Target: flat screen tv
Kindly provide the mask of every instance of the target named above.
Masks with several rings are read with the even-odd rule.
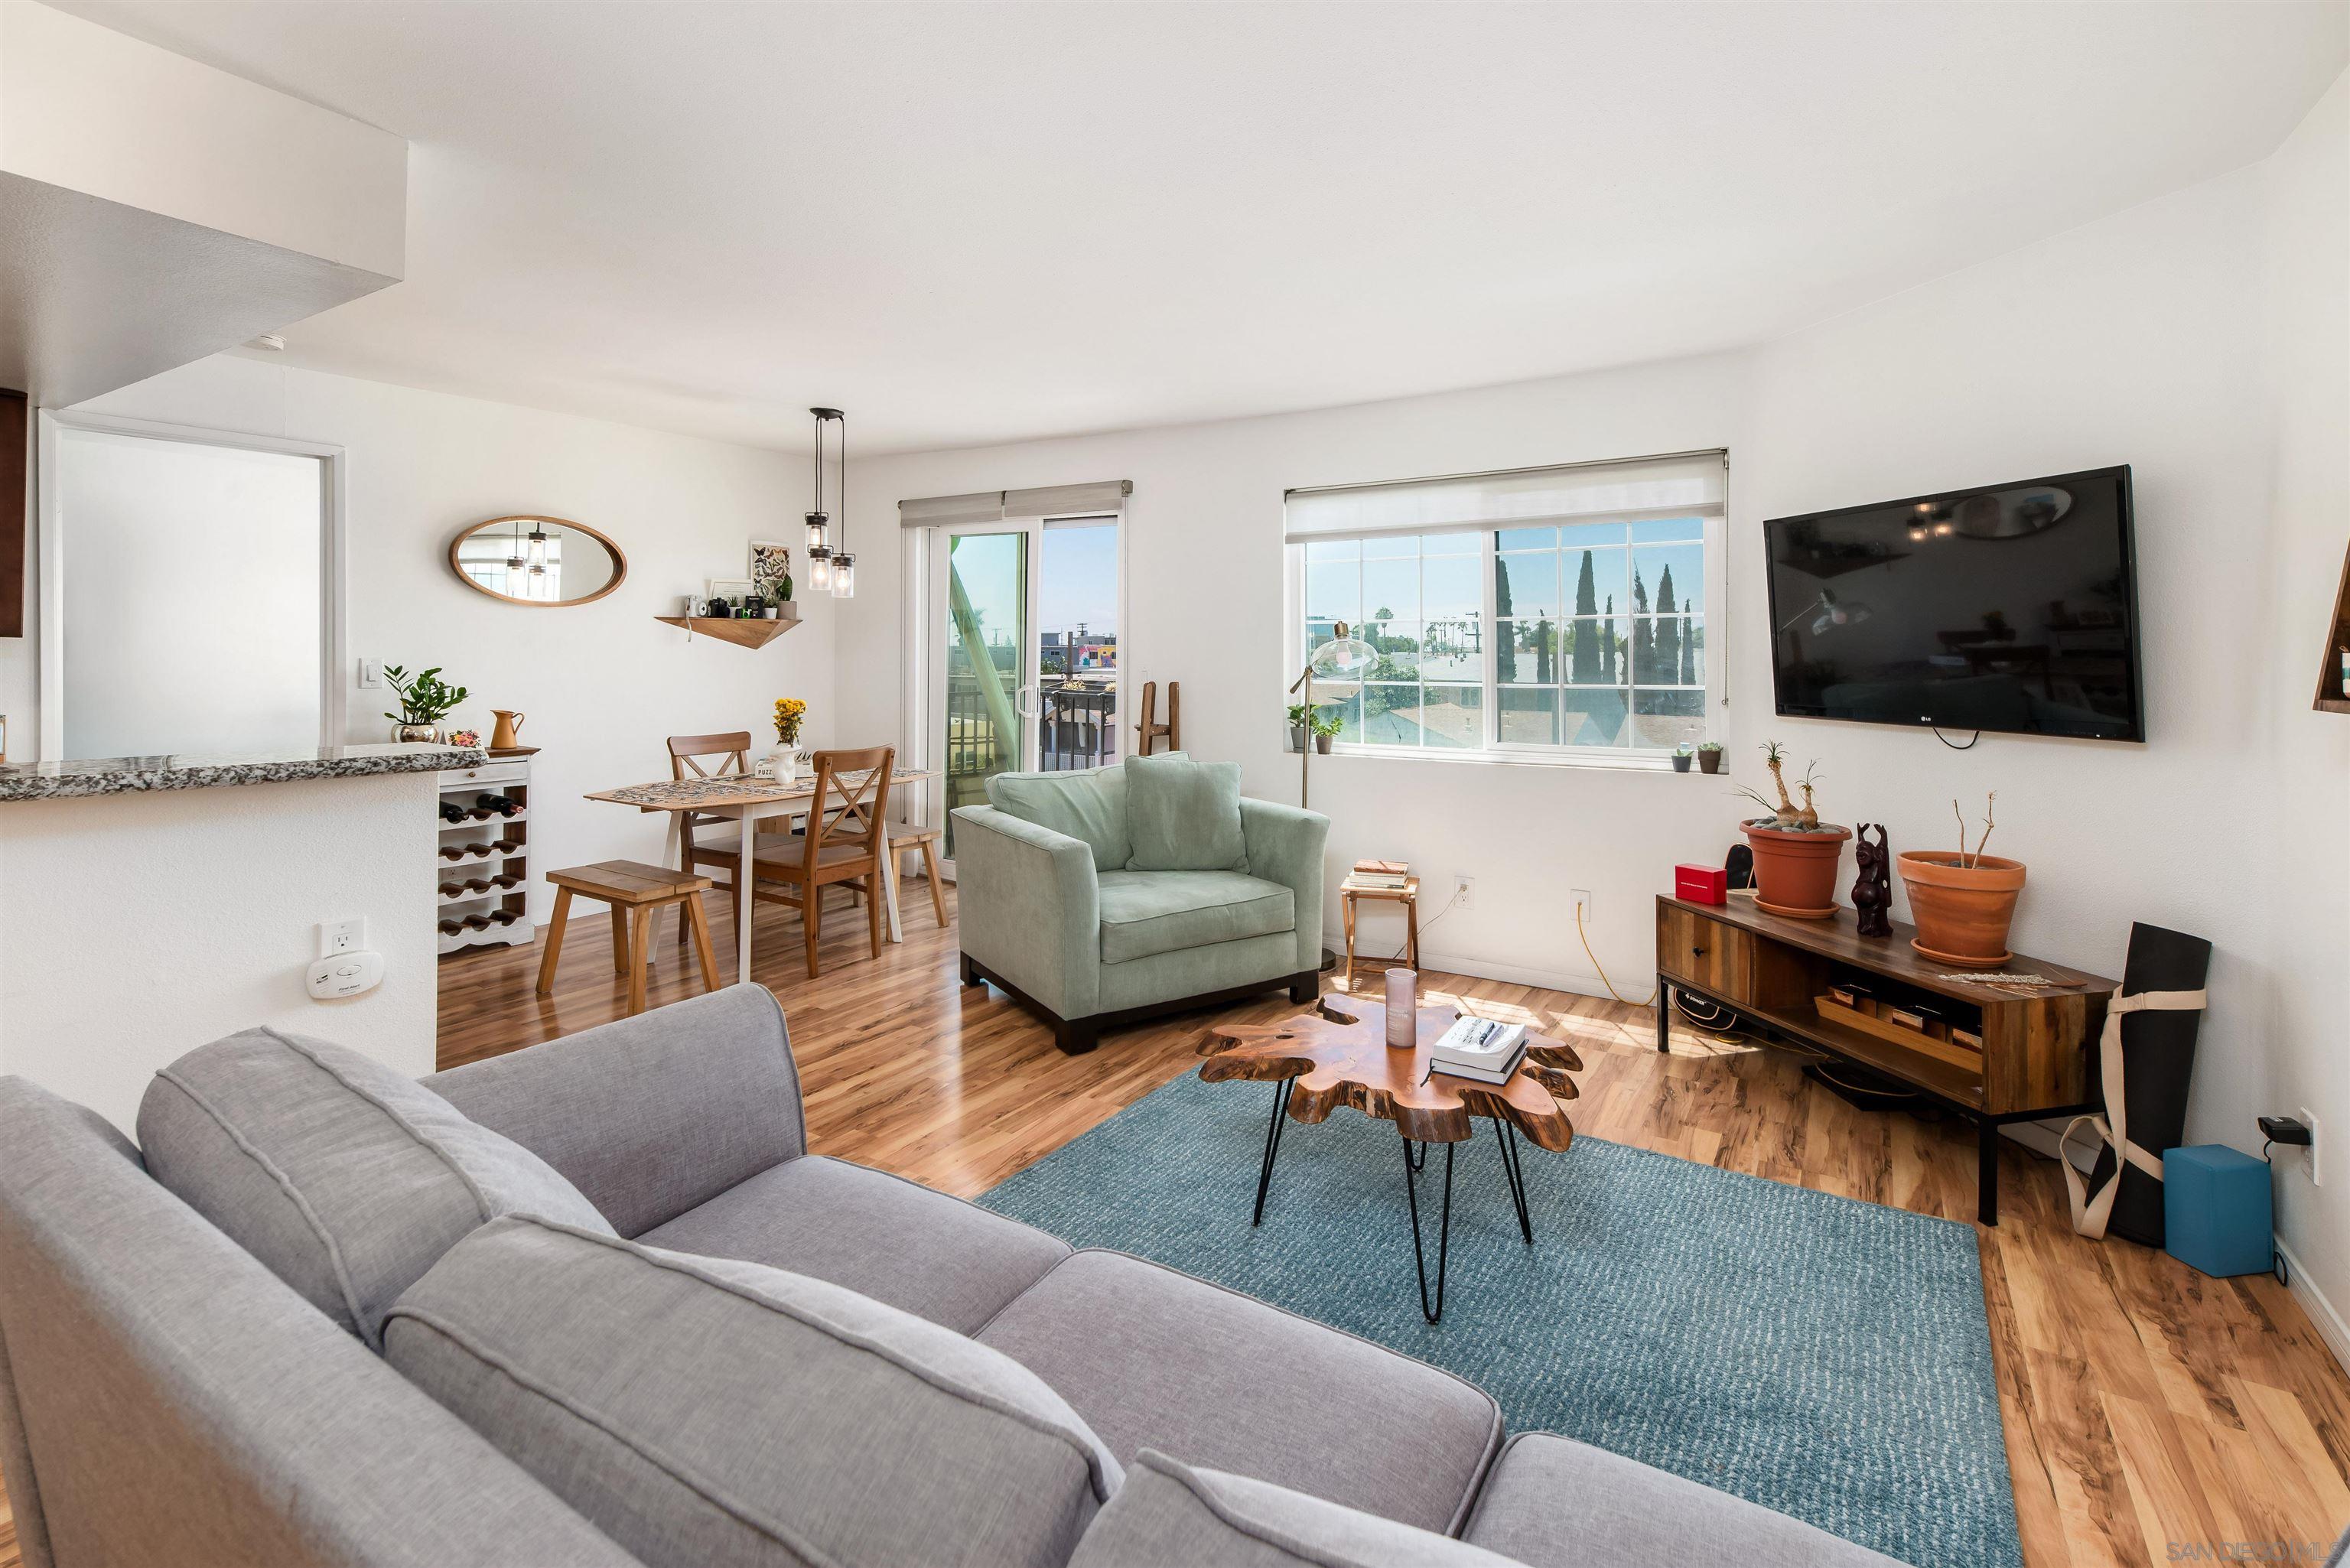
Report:
[[[1765,523],[1776,710],[1780,715],[2131,742],[2144,740],[2133,547],[2130,469],[2123,466],[1769,520]]]

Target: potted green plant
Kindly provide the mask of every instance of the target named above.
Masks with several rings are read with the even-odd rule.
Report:
[[[1319,754],[1328,754],[1332,748],[1332,742],[1342,727],[1342,722],[1334,712],[1317,711],[1310,715],[1307,722],[1313,734],[1315,752]]]
[[[410,678],[402,666],[386,666],[383,676],[400,700],[401,712],[383,714],[395,722],[393,739],[399,742],[433,742],[441,740],[439,722],[467,697],[467,688],[449,686],[440,680],[441,667],[434,667]]]
[[[1671,756],[1671,765],[1677,773],[1686,774],[1690,772],[1693,759],[1692,748],[1686,743],[1676,748]]]
[[[1699,770],[1703,774],[1716,774],[1721,772],[1724,750],[1719,742],[1709,740],[1699,742],[1695,750]]]
[[[1769,742],[1762,748],[1777,795],[1776,803],[1749,787],[1740,791],[1769,814],[1741,824],[1754,857],[1758,907],[1770,913],[1795,919],[1830,919],[1836,914],[1835,890],[1844,844],[1852,836],[1849,827],[1821,822],[1813,799],[1815,762],[1797,785],[1803,798],[1800,806],[1792,799],[1783,775],[1784,752],[1777,742]]]
[[[1967,847],[1968,827],[1957,800],[1952,803],[1960,826],[1958,851],[1906,851],[1896,857],[1918,930],[1911,945],[1927,957],[1960,967],[1993,969],[2012,957],[2006,945],[2013,912],[2027,875],[2023,863],[1981,853],[1994,825],[1995,792],[1987,797],[1985,823],[1971,852]]]
[[[1305,749],[1309,731],[1310,710],[1304,702],[1289,704],[1286,712],[1291,749],[1302,753]]]

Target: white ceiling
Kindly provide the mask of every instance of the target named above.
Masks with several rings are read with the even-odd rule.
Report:
[[[858,452],[933,447],[1339,404],[1714,349],[1759,340],[2265,156],[2345,67],[2350,11],[2344,4],[774,5],[88,0],[65,9],[401,134],[412,141],[407,281],[288,329],[288,360],[325,369],[764,444],[805,449],[811,402],[844,406]]]

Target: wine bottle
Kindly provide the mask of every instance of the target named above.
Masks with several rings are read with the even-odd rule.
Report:
[[[520,810],[519,804],[503,794],[485,794],[477,797],[475,805],[486,812],[494,812],[504,817],[512,817]]]
[[[453,801],[443,797],[439,804],[439,814],[446,821],[452,824],[463,823],[467,815],[465,809]]]
[[[463,927],[458,920],[452,919],[439,921],[439,929],[443,935],[455,936],[462,933]]]

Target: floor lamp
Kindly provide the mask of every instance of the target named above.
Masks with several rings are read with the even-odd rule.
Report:
[[[1317,742],[1310,721],[1316,707],[1344,702],[1362,691],[1362,677],[1376,661],[1379,653],[1371,645],[1351,636],[1347,622],[1335,623],[1333,639],[1315,648],[1302,673],[1288,690],[1294,694],[1304,689],[1301,701],[1310,718],[1301,749],[1301,808],[1307,806],[1310,761]]]

